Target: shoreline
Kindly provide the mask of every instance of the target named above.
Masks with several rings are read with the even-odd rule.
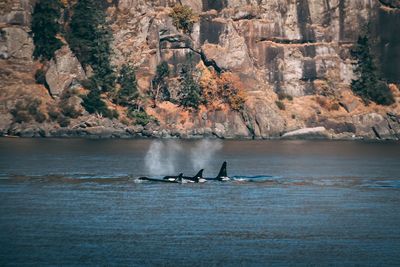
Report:
[[[137,135],[123,136],[117,136],[113,135],[109,136],[97,135],[62,135],[40,136],[29,136],[7,135],[0,135],[0,139],[38,139],[47,140],[62,139],[101,140],[174,140],[191,141],[209,139],[213,140],[230,141],[299,141],[326,141],[333,142],[337,141],[342,142],[350,142],[354,141],[359,142],[399,142],[400,139],[390,138],[378,139],[380,138],[370,138],[359,136],[352,138],[322,138],[300,137],[286,138],[274,137],[266,138],[256,137],[252,138],[238,137],[234,138],[228,137],[218,137],[213,135],[209,136],[192,136],[184,137],[170,136],[166,137],[152,136]]]

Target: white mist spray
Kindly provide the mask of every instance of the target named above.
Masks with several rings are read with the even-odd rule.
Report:
[[[160,142],[162,141],[153,141],[150,146],[145,157],[145,163],[149,174],[154,176],[165,175],[173,175],[176,171],[175,167],[180,153],[182,149],[178,143],[174,141]]]
[[[221,141],[217,140],[209,140],[205,139],[203,140],[198,142],[191,150],[190,157],[192,165],[195,171],[200,170],[198,169],[206,168],[208,167],[210,162],[213,160],[215,153],[221,149],[222,145]]]

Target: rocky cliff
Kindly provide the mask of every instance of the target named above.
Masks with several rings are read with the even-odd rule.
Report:
[[[243,110],[236,111],[223,104],[212,107],[202,106],[196,111],[185,109],[169,101],[158,103],[157,107],[144,103],[146,112],[156,118],[158,122],[139,126],[123,117],[113,120],[89,114],[82,108],[79,96],[70,92],[81,90],[80,81],[88,75],[66,43],[48,64],[45,75],[48,89],[35,83],[34,74],[42,64],[32,59],[33,44],[30,32],[30,21],[34,0],[1,0],[0,5],[0,131],[4,135],[35,136],[79,136],[126,137],[134,136],[179,137],[214,136],[222,138],[367,138],[398,139],[400,135],[400,93],[396,83],[400,83],[400,2],[395,0],[220,0],[129,0],[109,1],[107,10],[108,18],[114,36],[112,62],[116,69],[127,63],[135,67],[141,95],[146,95],[159,64],[165,60],[172,69],[168,82],[172,97],[180,90],[177,78],[189,55],[200,76],[208,74],[229,72],[241,82],[246,95]],[[390,106],[382,106],[371,103],[367,106],[351,92],[350,83],[355,78],[350,50],[369,22],[376,43],[374,51],[385,80],[391,83],[390,87],[397,102]],[[176,28],[170,15],[172,7],[178,4],[187,5],[199,16],[190,35]],[[61,107],[74,109],[73,115],[63,119],[52,114]],[[109,103],[122,114],[125,109]],[[18,120],[22,113],[33,118]]]

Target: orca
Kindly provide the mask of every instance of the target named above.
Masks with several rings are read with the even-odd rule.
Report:
[[[218,174],[215,178],[207,178],[203,177],[203,173],[204,169],[201,169],[195,176],[191,177],[187,176],[183,176],[183,173],[178,174],[180,175],[174,176],[165,176],[161,179],[145,177],[140,177],[139,180],[153,181],[155,182],[176,183],[181,183],[179,184],[188,183],[203,183],[209,181],[229,181],[230,179],[228,175],[227,174],[227,163],[228,162],[224,161]]]
[[[202,183],[207,181],[203,178],[203,173],[204,169],[201,169],[195,176],[191,177],[187,176],[183,176],[183,174],[181,174],[178,176],[166,176],[162,179],[167,180],[175,180],[177,179],[183,183]],[[179,176],[182,175],[181,177]]]
[[[229,181],[230,179],[228,175],[227,174],[227,163],[228,162],[224,161],[218,174],[215,178],[205,178],[206,180],[223,181]]]
[[[162,179],[153,178],[145,177],[140,177],[139,180],[146,181],[160,182],[169,183],[183,183],[183,173],[182,173],[177,176],[166,176]]]

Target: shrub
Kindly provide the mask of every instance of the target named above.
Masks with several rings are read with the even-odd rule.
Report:
[[[241,111],[244,107],[246,96],[244,90],[244,86],[238,77],[228,72],[224,72],[226,73],[221,74],[220,79],[218,79],[219,95],[223,102],[227,103],[234,110]]]
[[[113,115],[107,107],[105,103],[101,98],[99,87],[96,81],[92,77],[91,79],[84,82],[83,81],[83,86],[87,89],[91,90],[90,91],[87,95],[82,97],[83,101],[83,106],[89,113],[94,114],[92,113],[97,113],[110,118],[113,118]]]
[[[135,124],[145,126],[151,122],[157,122],[157,120],[152,116],[148,115],[145,111],[129,110],[128,115],[128,117],[135,120]]]
[[[340,107],[339,103],[336,102],[331,105],[330,110],[334,110],[337,111],[341,108]]]
[[[60,114],[57,119],[57,121],[61,127],[65,127],[69,126],[70,122],[70,119],[61,114]]]
[[[286,110],[286,108],[285,104],[281,101],[277,100],[279,101],[275,101],[275,102],[277,106],[280,110]]]
[[[169,67],[168,63],[164,61],[160,63],[157,67],[156,73],[155,77],[152,80],[152,84],[150,92],[150,95],[154,102],[154,106],[156,106],[156,102],[159,100],[164,100],[169,101],[170,99],[170,94],[167,83],[167,79],[170,73]]]
[[[29,114],[34,116],[39,112],[41,111],[38,110],[42,102],[40,99],[34,99],[32,102],[27,105],[27,109],[29,113]]]
[[[37,112],[34,116],[35,120],[39,123],[43,123],[46,119],[46,118],[45,114],[39,111],[40,112]]]
[[[68,104],[68,102],[66,101],[62,101],[60,104],[61,111],[64,116],[72,118],[77,118],[82,114],[77,110],[75,109],[73,105]]]
[[[285,99],[288,99],[290,101],[294,100],[292,99],[294,98],[290,95],[282,92],[279,92],[278,95],[278,99],[281,101]]]
[[[214,70],[204,69],[201,76],[199,80],[199,84],[202,90],[203,100],[204,104],[208,105],[209,106],[215,107],[215,105],[219,100],[219,89],[217,81],[219,78],[215,71]]]
[[[120,74],[118,78],[118,84],[119,82],[121,88],[120,89],[118,93],[117,100],[117,102],[123,105],[128,105],[132,104],[134,100],[138,97],[137,84],[137,82],[135,72],[133,68],[125,64],[124,64],[121,69]]]
[[[27,111],[25,110],[15,110],[15,109],[11,111],[11,115],[12,114],[14,118],[14,122],[18,123],[27,122],[31,121],[31,117]]]
[[[197,82],[193,77],[192,68],[188,66],[186,66],[182,68],[181,73],[181,88],[179,93],[179,97],[180,105],[186,108],[190,108],[197,109],[203,101],[202,96],[201,88]]]
[[[47,111],[48,114],[50,119],[54,121],[55,120],[59,117],[59,112],[55,109],[56,108],[52,106],[48,106]]]
[[[61,48],[63,44],[57,37],[57,34],[61,31],[61,27],[58,21],[60,17],[61,13],[62,3],[58,0],[41,0],[36,3],[33,11],[31,27],[33,35],[33,41],[35,46],[33,54],[34,58],[39,59],[49,60],[54,57],[55,51]]]
[[[370,50],[369,38],[366,34],[365,36],[359,36],[356,46],[350,51],[353,57],[356,61],[355,73],[358,77],[357,79],[352,81],[351,86],[353,92],[361,97],[366,104],[372,101],[378,104],[385,105],[390,105],[394,103],[394,98],[392,93],[386,83],[380,80],[377,68],[376,68],[373,56]]]
[[[37,84],[46,85],[44,86],[48,87],[46,80],[45,74],[46,74],[44,70],[42,69],[38,69],[35,73],[35,80]]]
[[[191,34],[192,33],[194,24],[198,21],[198,17],[189,6],[181,5],[179,4],[175,6],[174,5],[173,10],[170,14],[171,18],[172,16],[174,26],[178,29],[183,30],[183,32],[187,34]]]
[[[83,105],[86,110],[87,111],[92,114],[97,113],[107,117],[112,117],[109,110],[104,102],[101,98],[100,93],[93,90],[87,95],[83,97]]]
[[[205,69],[202,73],[200,80],[200,85],[202,89],[203,102],[208,106],[217,107],[216,104],[221,102],[229,105],[231,109],[239,111],[243,109],[246,100],[246,96],[243,83],[240,81],[239,77],[229,72],[225,72],[220,75],[218,75],[215,71],[211,70]]]
[[[37,122],[41,123],[45,121],[46,120],[46,116],[40,110],[40,106],[42,102],[40,99],[33,99],[30,103],[26,103],[27,100],[23,101],[18,101],[15,106],[10,112],[13,116],[14,120],[15,123],[29,122],[34,118]]]

